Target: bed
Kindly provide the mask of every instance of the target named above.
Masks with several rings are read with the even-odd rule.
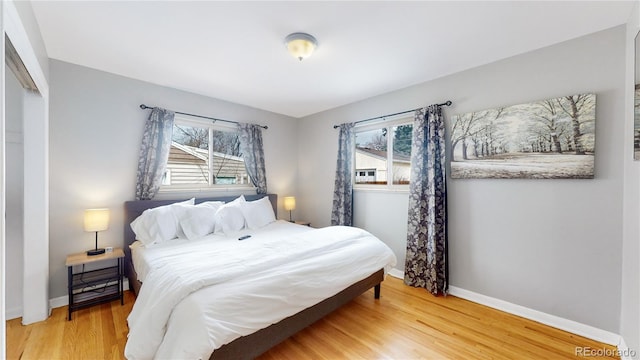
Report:
[[[235,262],[233,253],[229,253],[221,259],[224,271],[212,270],[212,277],[223,278],[227,276],[234,279],[231,283],[220,284],[215,280],[216,285],[211,287],[204,285],[185,298],[177,296],[175,300],[170,299],[177,291],[170,290],[171,284],[177,282],[168,278],[175,271],[165,266],[150,272],[139,265],[138,269],[145,274],[139,274],[134,265],[134,257],[140,257],[132,253],[130,246],[136,247],[135,236],[129,224],[146,210],[175,203],[180,200],[146,200],[125,202],[125,226],[124,231],[125,247],[125,274],[128,278],[130,290],[140,296],[136,302],[145,304],[156,301],[175,302],[169,313],[167,322],[162,334],[163,339],[161,344],[155,344],[153,339],[148,341],[159,348],[158,353],[168,357],[179,357],[183,358],[202,357],[191,354],[173,352],[180,341],[190,341],[198,336],[185,335],[184,327],[202,327],[197,323],[199,317],[207,318],[209,322],[219,323],[229,328],[230,334],[221,334],[222,330],[205,329],[201,332],[214,340],[210,345],[210,359],[252,359],[336,309],[371,288],[375,288],[374,295],[376,299],[380,297],[380,284],[383,280],[386,268],[395,265],[395,257],[387,253],[373,256],[380,265],[375,268],[368,269],[363,265],[363,272],[356,280],[340,285],[341,280],[335,280],[339,291],[329,296],[319,298],[329,282],[333,282],[331,271],[341,268],[332,265],[324,283],[313,276],[309,278],[309,283],[299,281],[304,276],[317,272],[305,264],[284,263],[273,267],[271,258],[263,257],[264,248],[257,249],[255,244],[262,239],[274,253],[285,253],[291,250],[293,258],[305,257],[300,253],[293,253],[295,247],[310,246],[309,253],[318,253],[318,259],[325,253],[329,256],[347,256],[329,246],[335,233],[352,232],[360,237],[362,230],[351,228],[346,229],[330,228],[314,230],[310,228],[281,221],[274,222],[254,234],[254,238],[239,243],[236,238],[188,243],[202,259],[209,259],[206,247],[215,242],[217,247],[214,252],[219,255],[222,245],[237,246],[242,243],[244,247],[243,252],[260,251],[259,256],[252,256],[250,264],[252,275],[261,276],[260,268],[270,272],[274,271],[299,272],[300,274],[286,280],[299,284],[286,287],[282,285],[265,285],[261,278],[255,279],[248,276],[232,276]],[[272,316],[282,316],[275,321],[265,315],[254,313],[248,307],[246,312],[238,313],[240,318],[245,317],[251,324],[245,329],[244,324],[237,330],[229,320],[221,310],[213,316],[209,307],[224,309],[232,299],[238,298],[241,304],[253,302],[253,297],[262,299],[268,296],[264,312]],[[154,337],[153,330],[149,330],[151,334],[137,335],[131,328],[127,348],[135,340],[137,344],[131,345],[131,349],[146,349],[147,336]],[[145,324],[160,321],[156,314],[145,313],[144,308],[137,310],[135,305],[129,320],[148,317]],[[277,196],[273,194],[245,196],[247,202],[255,201],[267,196],[274,213],[276,213]],[[269,307],[272,302],[280,304],[288,302],[288,296],[296,296],[305,298],[285,309],[281,306]],[[236,196],[222,197],[196,199],[196,203],[215,201],[231,202]],[[177,257],[176,253],[183,251],[181,246],[178,250],[157,250],[156,253]],[[297,290],[299,286],[302,294],[283,295],[291,289]],[[142,281],[148,283],[146,291],[141,293]],[[280,231],[287,231],[288,237],[280,239]],[[175,275],[182,279],[190,274],[187,269],[185,274]],[[199,305],[206,301],[214,302],[215,306],[207,304]],[[145,355],[134,356],[130,358],[149,358]],[[197,315],[203,305],[203,316]],[[185,347],[195,348],[197,344],[189,344]],[[283,315],[285,310],[296,313]],[[185,267],[197,261],[189,260]],[[306,302],[310,303],[302,308],[296,309]],[[310,262],[316,261],[313,257],[309,257]],[[247,291],[247,286],[255,286]],[[163,357],[152,352],[153,356]],[[349,242],[341,240],[335,243]],[[325,246],[324,238],[328,239]],[[353,239],[354,244],[359,240]],[[163,271],[167,274],[159,275]],[[180,340],[180,336],[187,338]],[[162,352],[169,348],[169,352]],[[131,350],[130,354],[136,353]]]

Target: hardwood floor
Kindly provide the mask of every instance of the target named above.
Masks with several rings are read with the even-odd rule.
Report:
[[[45,321],[25,326],[21,326],[21,319],[15,319],[7,321],[7,359],[124,359],[124,349],[126,342],[128,330],[126,319],[134,303],[134,297],[131,292],[125,291],[125,304],[121,306],[118,300],[109,303],[75,311],[72,315],[72,321],[67,321],[67,306],[53,309],[51,316]]]
[[[517,359],[573,359],[582,357],[576,355],[576,348],[589,348],[595,352],[613,354],[606,359],[614,359],[617,348],[451,296],[435,298],[424,290],[405,286],[401,280],[388,276],[382,285],[382,298],[376,301],[371,290],[262,355],[259,359]],[[127,333],[126,319],[135,298],[126,291],[124,307],[118,301],[74,312],[72,321],[66,321],[66,307],[54,309],[51,317],[43,322],[23,327],[18,319],[7,321],[7,359],[122,359]]]

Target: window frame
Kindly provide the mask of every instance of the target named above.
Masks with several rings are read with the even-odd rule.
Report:
[[[387,153],[387,173],[386,184],[360,184],[356,183],[356,171],[361,170],[367,170],[369,168],[357,169],[356,165],[356,148],[357,144],[354,143],[353,165],[352,176],[353,190],[390,191],[395,192],[399,191],[404,192],[409,192],[409,184],[393,184],[393,143],[394,135],[387,136],[387,149],[391,149]],[[414,125],[414,113],[403,114],[392,117],[387,117],[378,121],[365,123],[361,125],[357,124],[354,128],[354,136],[361,132],[376,130],[387,128],[387,134],[391,134],[394,127],[405,125]]]
[[[247,182],[243,184],[212,184],[213,178],[213,170],[211,166],[208,166],[208,184],[197,184],[161,185],[159,189],[159,193],[199,192],[234,191],[232,192],[245,191],[255,191],[255,187],[251,182],[249,174],[247,173]],[[210,150],[213,148],[213,131],[240,132],[237,124],[194,118],[188,115],[176,114],[174,120],[174,126],[178,125],[202,128],[208,129],[208,163],[213,165],[213,151]]]

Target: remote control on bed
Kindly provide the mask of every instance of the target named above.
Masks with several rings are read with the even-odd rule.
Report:
[[[243,240],[247,239],[251,237],[251,235],[245,235],[240,237],[239,236],[238,240]]]

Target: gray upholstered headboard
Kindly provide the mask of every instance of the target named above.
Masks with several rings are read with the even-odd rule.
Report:
[[[131,251],[129,247],[135,240],[135,235],[129,224],[148,209],[173,203],[183,201],[188,199],[176,199],[174,200],[144,200],[128,201],[124,203],[125,214],[124,229],[124,240],[123,249],[125,253],[125,275],[130,279],[130,287],[132,287],[131,280],[137,277],[132,274],[133,270],[131,259]],[[259,195],[243,195],[247,201],[253,201],[268,196],[277,218],[277,194],[261,194]],[[211,197],[201,198],[195,198],[195,204],[207,201],[221,201],[228,202],[233,200],[239,196],[234,196]]]

